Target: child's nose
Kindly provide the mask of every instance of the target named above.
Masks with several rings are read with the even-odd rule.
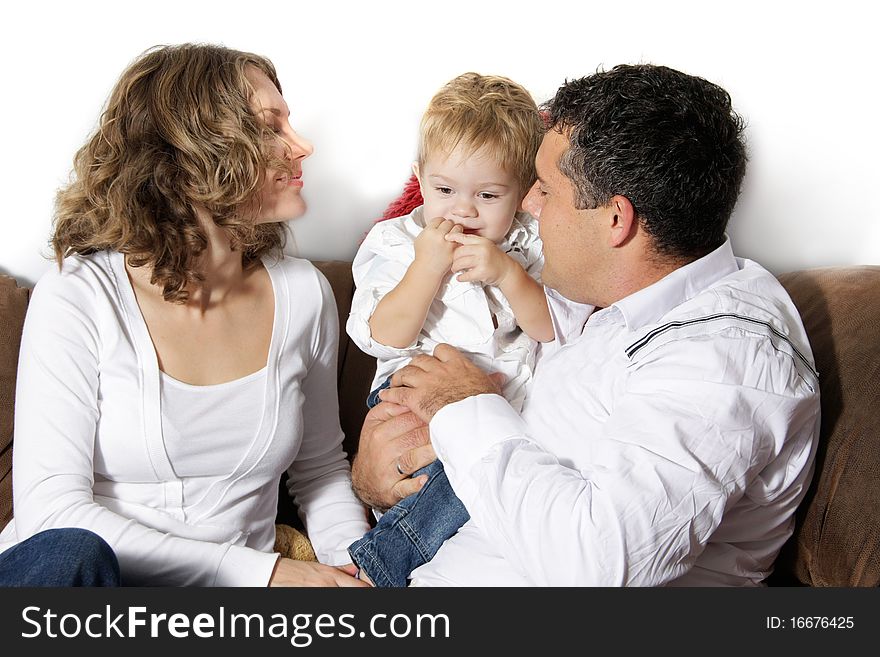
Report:
[[[476,216],[476,210],[474,204],[470,201],[462,199],[458,199],[453,208],[453,212],[457,217],[467,218]]]

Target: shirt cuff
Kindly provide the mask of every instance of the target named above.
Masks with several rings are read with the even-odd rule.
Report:
[[[489,455],[497,445],[509,439],[524,438],[527,434],[525,422],[502,396],[495,394],[481,394],[446,406],[436,413],[429,426],[432,443],[436,454],[443,464],[448,478],[457,496],[465,502],[477,495],[480,481],[477,469],[481,461]]]
[[[280,554],[274,553],[268,553],[247,547],[231,545],[222,559],[215,578],[214,586],[221,587],[264,587],[268,585]]]
[[[325,557],[319,560],[320,562],[332,566],[344,566],[352,563],[352,559],[347,549],[348,548],[340,548],[326,553]],[[348,541],[348,546],[363,536],[369,529],[368,527],[362,534]]]

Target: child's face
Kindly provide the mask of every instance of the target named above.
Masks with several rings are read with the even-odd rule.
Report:
[[[419,179],[424,203],[424,217],[426,221],[438,217],[442,217],[462,226],[465,233],[478,235],[498,243],[502,242],[509,231],[515,214],[519,208],[523,195],[515,178],[501,167],[481,149],[472,154],[464,155],[462,147],[458,147],[449,154],[437,153],[429,155],[422,169],[414,164],[413,170]]]

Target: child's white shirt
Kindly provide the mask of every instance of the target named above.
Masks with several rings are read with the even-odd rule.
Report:
[[[518,412],[521,408],[527,384],[533,373],[538,343],[518,327],[509,302],[498,287],[460,281],[452,273],[444,279],[429,309],[424,325],[413,343],[405,348],[395,348],[380,343],[372,338],[369,320],[380,300],[399,284],[415,257],[414,242],[425,226],[421,205],[408,215],[380,222],[374,225],[360,247],[353,261],[353,277],[356,288],[346,329],[352,339],[363,351],[377,358],[377,371],[370,389],[375,389],[393,373],[406,365],[418,353],[432,354],[437,344],[448,343],[470,356],[474,363],[489,372],[502,372],[506,378],[502,393]],[[527,213],[518,213],[506,239],[498,246],[521,265],[529,275],[539,282],[543,264],[542,245],[538,234],[537,221]]]

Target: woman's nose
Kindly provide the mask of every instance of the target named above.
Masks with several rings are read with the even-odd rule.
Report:
[[[285,150],[285,155],[288,159],[293,160],[303,159],[310,156],[314,150],[313,144],[295,132],[291,131],[290,135],[284,138],[284,141],[287,146]]]
[[[297,134],[296,136],[297,140],[297,145],[301,153],[301,157],[304,158],[308,157],[314,152],[314,148],[311,142]]]

